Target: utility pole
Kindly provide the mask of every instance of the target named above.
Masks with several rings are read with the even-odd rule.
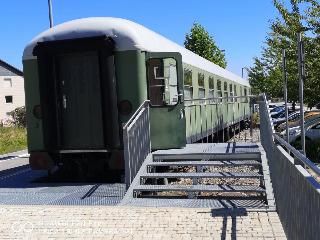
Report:
[[[304,50],[301,31],[297,35],[298,56],[298,60],[299,80],[299,91],[300,111],[300,118],[301,138],[301,142],[303,154],[306,154],[305,147],[305,136],[304,117],[304,97],[303,93],[304,87],[305,71]]]
[[[283,69],[284,87],[284,91],[285,109],[286,127],[286,140],[289,144],[289,134],[288,117],[288,107],[287,90],[287,79],[286,62],[286,52],[284,48],[282,52],[283,64]]]
[[[49,17],[50,27],[51,29],[53,27],[53,23],[52,8],[52,1],[50,0],[48,0],[49,13]]]

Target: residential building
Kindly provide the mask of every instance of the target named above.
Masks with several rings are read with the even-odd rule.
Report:
[[[0,122],[6,122],[9,118],[8,113],[14,110],[15,108],[20,107],[25,105],[25,101],[24,80],[22,71],[16,68],[11,65],[0,59]]]

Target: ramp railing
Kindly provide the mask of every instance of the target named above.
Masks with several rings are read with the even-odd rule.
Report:
[[[270,169],[270,173],[276,202],[277,210],[283,227],[286,233],[288,239],[318,239],[319,235],[320,211],[320,185],[317,179],[320,179],[320,169],[309,159],[275,133],[270,114],[268,102],[264,94],[259,96],[260,128],[261,142],[266,152]]]
[[[150,129],[149,110],[149,100],[145,100],[140,106],[125,125],[123,128],[123,141],[124,147],[125,169],[125,180],[127,188],[128,188],[139,170],[143,162],[147,156],[151,151]]]

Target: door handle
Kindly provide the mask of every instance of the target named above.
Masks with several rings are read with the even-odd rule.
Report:
[[[62,97],[63,99],[63,108],[66,109],[67,105],[67,101],[66,96],[64,93]]]
[[[183,109],[184,108],[180,109],[180,117],[179,118],[180,120],[184,118],[185,114],[185,110]]]

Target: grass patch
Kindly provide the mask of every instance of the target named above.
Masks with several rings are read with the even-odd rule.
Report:
[[[0,127],[0,154],[3,154],[12,152],[22,150],[27,148],[27,144],[26,129],[21,127]]]

